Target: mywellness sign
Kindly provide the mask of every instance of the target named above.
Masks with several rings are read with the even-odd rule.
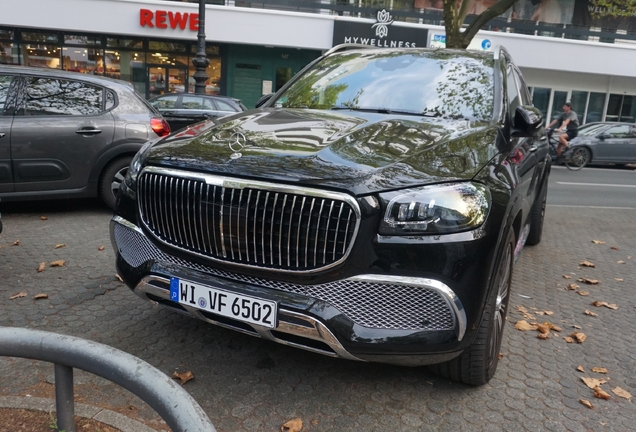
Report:
[[[368,45],[380,47],[402,48],[415,47],[427,47],[428,32],[427,29],[410,27],[403,27],[395,25],[391,13],[383,9],[377,12],[375,23],[363,23],[351,21],[336,20],[334,24],[333,43],[334,46],[342,43],[352,43]]]
[[[168,28],[194,31],[198,31],[199,25],[199,13],[186,13],[158,10],[140,9],[140,26],[145,27],[164,29]]]

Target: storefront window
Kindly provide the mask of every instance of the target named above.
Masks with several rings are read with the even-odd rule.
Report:
[[[37,32],[21,32],[22,40],[25,41],[34,42],[55,43],[59,43],[59,38],[57,33]]]
[[[112,78],[125,80],[131,82],[135,81],[135,70],[139,70],[141,75],[139,80],[143,82],[144,54],[141,52],[110,50],[105,50],[105,75]]]
[[[109,47],[125,48],[132,49],[143,49],[143,41],[139,40],[131,39],[107,38],[106,41],[106,45]]]
[[[182,43],[163,41],[155,41],[151,40],[149,43],[149,51],[174,52],[178,52],[185,53],[187,52],[186,45]]]
[[[553,98],[552,111],[550,121],[559,117],[563,111],[563,106],[567,100],[567,92],[563,91],[555,91]]]
[[[206,74],[209,78],[206,82],[206,94],[220,94],[221,68],[221,58],[211,58],[210,63],[206,69]],[[190,63],[188,75],[189,75],[189,86],[187,91],[191,93],[195,92],[195,81],[193,77],[197,69]]]
[[[587,114],[585,118],[585,123],[595,122],[602,121],[602,117],[605,103],[606,95],[605,93],[601,93],[592,92],[590,95],[588,107]]]
[[[23,47],[23,56],[22,60],[24,65],[35,67],[45,67],[49,68],[60,69],[61,67],[60,57],[61,51],[57,45],[39,44],[25,44]]]
[[[621,110],[623,95],[615,94],[610,94],[607,111],[606,121],[619,121],[619,118]]]
[[[8,64],[19,65],[19,55],[17,46],[11,42],[4,41],[0,41],[0,64]]]
[[[573,90],[571,94],[571,98],[572,108],[578,115],[579,122],[582,123],[586,113],[587,100],[588,96],[588,92],[583,91],[579,91]]]
[[[103,74],[104,70],[104,64],[102,51],[91,48],[71,47],[62,47],[63,67],[64,70],[95,74]]]
[[[550,92],[551,90],[548,88],[533,88],[533,104],[536,108],[540,110],[542,114],[546,124],[550,124],[550,120],[547,116],[549,104]]]
[[[628,122],[633,123],[635,118],[636,110],[635,96],[625,95],[623,99],[623,103],[621,111],[620,122]]]
[[[101,38],[90,35],[80,35],[64,34],[64,43],[70,45],[82,45],[101,46]]]

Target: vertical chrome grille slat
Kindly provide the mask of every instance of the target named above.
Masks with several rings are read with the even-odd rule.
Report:
[[[219,225],[220,239],[222,254],[223,258],[227,258],[227,253],[225,243],[223,220],[225,192],[225,187],[221,187],[221,193],[219,211]]]
[[[199,256],[241,265],[283,271],[310,271],[334,265],[346,257],[351,250],[359,225],[359,208],[356,202],[345,195],[301,187],[299,192],[288,186],[277,186],[272,183],[270,189],[267,183],[246,181],[245,186],[229,187],[232,180],[217,176],[205,177],[183,171],[182,177],[177,170],[150,167],[139,175],[137,188],[140,217],[144,230],[150,231],[160,242]]]
[[[341,217],[344,205],[344,203],[341,203],[336,226],[334,237],[334,241],[332,259],[336,259],[335,258],[338,236]]]
[[[311,206],[309,212],[309,214],[307,222],[306,239],[305,244],[305,268],[309,267],[308,266],[308,248],[310,237],[309,238],[311,224],[311,220],[313,212],[314,205],[316,200],[315,198],[312,198]]]

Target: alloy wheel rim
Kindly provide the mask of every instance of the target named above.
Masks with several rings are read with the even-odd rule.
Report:
[[[121,184],[124,180],[128,170],[128,167],[126,167],[121,169],[115,174],[111,183],[111,191],[114,197],[116,197]]]
[[[503,334],[504,321],[506,313],[507,302],[506,301],[509,294],[510,280],[509,282],[511,271],[510,266],[512,253],[511,252],[511,245],[508,245],[503,260],[499,269],[500,276],[497,291],[497,295],[493,319],[494,325],[493,334],[490,341],[489,352],[489,365],[492,365],[498,357],[498,352]]]

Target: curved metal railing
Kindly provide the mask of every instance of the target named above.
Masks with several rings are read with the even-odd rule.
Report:
[[[109,380],[128,390],[139,397],[157,412],[174,432],[215,432],[215,428],[201,407],[180,385],[150,364],[127,353],[103,344],[71,336],[36,330],[8,327],[0,327],[0,356],[17,357],[45,361],[55,364],[55,376],[56,408],[59,429],[68,432],[75,432],[74,413],[73,368],[80,369]]]

